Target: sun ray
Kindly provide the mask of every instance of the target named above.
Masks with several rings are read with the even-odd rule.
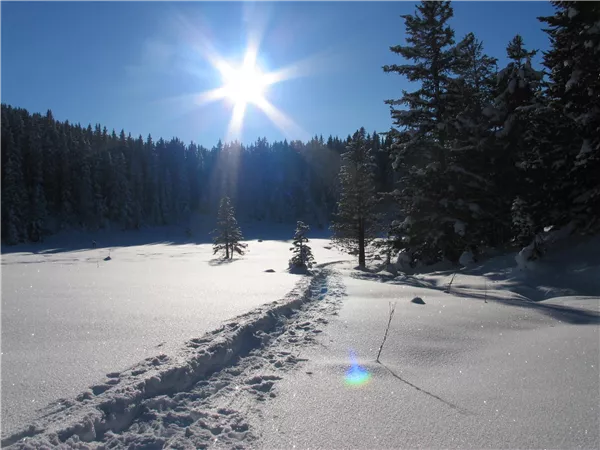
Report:
[[[287,138],[304,140],[308,137],[307,133],[290,118],[263,97],[256,102],[256,107],[257,105]]]
[[[193,95],[195,104],[201,106],[222,99],[226,96],[226,90],[223,86],[209,91],[206,91]]]
[[[232,114],[228,127],[226,141],[230,142],[236,139],[240,139],[246,107],[246,102],[235,103]]]
[[[325,51],[320,53],[310,56],[267,74],[266,75],[269,84],[273,84],[292,79],[308,76],[325,70],[335,65],[336,59],[332,53],[328,51]]]

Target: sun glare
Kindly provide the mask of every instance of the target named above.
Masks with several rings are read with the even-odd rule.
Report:
[[[307,133],[291,118],[269,101],[268,96],[268,88],[273,85],[289,79],[307,75],[316,66],[316,62],[310,58],[270,72],[263,71],[258,63],[259,45],[261,32],[249,32],[249,37],[243,60],[238,63],[226,60],[216,51],[211,42],[198,28],[194,26],[186,19],[180,16],[179,26],[187,33],[191,47],[208,62],[219,76],[220,85],[213,89],[181,96],[182,101],[192,98],[195,105],[200,106],[217,101],[224,100],[232,106],[231,118],[227,130],[226,141],[231,141],[241,137],[245,116],[259,110],[290,139],[304,139],[308,137]],[[255,110],[248,110],[247,105],[255,106]]]
[[[224,95],[235,105],[245,105],[248,103],[258,104],[263,100],[268,83],[267,77],[262,73],[258,67],[245,64],[237,70],[229,67],[221,72],[223,77],[224,87]]]

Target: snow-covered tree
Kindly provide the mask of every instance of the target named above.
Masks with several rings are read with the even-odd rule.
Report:
[[[568,164],[573,161],[562,191],[570,191],[569,200],[572,204],[571,215],[580,230],[592,232],[600,229],[600,221],[598,213],[600,209],[600,8],[600,2],[566,1],[553,1],[556,10],[554,15],[538,18],[550,27],[546,29],[551,41],[551,49],[544,54],[544,64],[551,74],[548,89],[550,105],[561,119],[561,125],[570,129],[572,134],[564,139],[563,158],[557,158],[557,163]]]
[[[521,245],[528,245],[535,236],[551,225],[560,228],[571,222],[573,183],[569,180],[574,158],[574,144],[578,140],[574,129],[557,110],[550,105],[546,96],[540,96],[535,105],[518,111],[519,120],[526,124],[519,138],[522,143],[516,162],[519,179],[517,196],[512,205],[512,217],[514,236]]]
[[[293,247],[289,249],[293,252],[293,255],[289,262],[290,269],[294,270],[305,270],[311,268],[315,262],[310,246],[307,244],[309,241],[306,235],[310,228],[301,221],[298,221],[293,240]]]
[[[14,139],[11,131],[7,131],[3,137],[2,142],[2,147],[6,154],[6,162],[3,168],[2,211],[2,233],[7,243],[12,245],[20,242],[26,238],[25,233],[25,220],[23,206],[26,200],[26,194],[22,168],[21,149]]]
[[[412,92],[404,91],[400,100],[387,100],[395,127],[393,151],[394,166],[399,173],[399,185],[394,194],[404,216],[404,220],[396,220],[392,225],[391,234],[397,237],[397,248],[408,248],[413,258],[429,263],[445,257],[457,260],[462,250],[460,226],[457,233],[457,218],[448,214],[449,197],[457,188],[448,176],[450,162],[451,127],[455,121],[456,109],[454,105],[456,98],[451,95],[454,84],[453,75],[460,66],[461,60],[454,41],[454,31],[447,23],[454,14],[449,1],[432,2],[424,1],[417,5],[417,11],[412,15],[404,15],[407,45],[390,47],[392,52],[400,55],[412,63],[401,65],[387,65],[382,68],[386,72],[394,72],[406,77],[409,81],[419,83],[418,89]],[[403,104],[407,109],[395,108]]]
[[[509,43],[506,50],[509,63],[498,74],[494,101],[482,112],[490,120],[494,134],[489,143],[489,153],[493,161],[494,169],[489,178],[498,188],[495,193],[496,201],[496,215],[503,234],[510,236],[511,224],[513,230],[515,224],[522,223],[519,217],[513,217],[514,211],[520,211],[517,215],[529,217],[535,226],[534,213],[522,209],[532,207],[537,204],[533,197],[538,186],[531,186],[531,178],[522,170],[525,166],[521,163],[528,158],[532,148],[537,142],[535,134],[541,119],[539,115],[543,106],[541,92],[543,73],[532,67],[531,58],[538,52],[534,50],[527,50],[521,35],[516,35]],[[521,200],[514,209],[513,204],[518,196]],[[516,232],[521,235],[528,230],[524,229]],[[512,180],[508,184],[505,180]]]
[[[339,175],[341,193],[338,205],[338,210],[333,219],[332,229],[334,242],[350,252],[357,252],[359,259],[359,266],[365,267],[366,263],[365,249],[367,244],[375,237],[375,233],[378,222],[375,207],[377,203],[377,199],[373,177],[374,167],[374,162],[370,146],[372,142],[366,141],[366,129],[362,128],[356,132],[347,146],[347,150],[342,156],[342,164]]]
[[[484,54],[483,43],[476,38],[474,34],[470,33],[455,47],[458,61],[454,70],[456,77],[452,81],[449,88],[449,107],[455,110],[449,131],[450,143],[448,173],[448,180],[455,189],[446,195],[448,217],[455,218],[456,229],[460,232],[459,244],[467,251],[476,252],[478,247],[497,242],[494,230],[497,223],[497,187],[489,176],[494,170],[494,156],[490,149],[489,143],[492,132],[490,122],[481,112],[492,102],[495,85],[496,59]]]
[[[235,217],[235,213],[229,197],[226,196],[221,199],[217,219],[217,227],[213,232],[214,236],[213,253],[215,254],[224,250],[226,259],[232,259],[234,252],[243,255],[247,244],[241,242],[243,239],[242,233]]]
[[[38,123],[38,116],[31,121],[29,129],[28,144],[29,156],[27,164],[29,171],[28,195],[29,203],[28,228],[27,233],[30,240],[37,242],[43,239],[45,228],[45,223],[47,216],[47,204],[43,184],[44,167],[43,166],[43,156],[41,150],[41,138]]]

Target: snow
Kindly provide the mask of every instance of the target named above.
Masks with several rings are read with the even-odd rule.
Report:
[[[583,72],[580,70],[574,70],[571,75],[570,79],[568,81],[565,86],[565,92],[569,92],[568,91],[579,83],[579,80]]]
[[[533,270],[518,270],[514,253],[501,255],[462,269],[413,274],[376,273],[377,261],[366,270],[355,271],[356,260],[343,258],[311,240],[319,265],[312,276],[294,276],[294,288],[276,303],[260,306],[201,337],[188,340],[182,349],[169,355],[154,355],[124,371],[107,374],[106,379],[72,400],[55,405],[20,436],[33,436],[13,446],[17,449],[59,445],[82,448],[596,448],[600,447],[598,379],[600,375],[600,238],[574,238],[563,229],[547,233],[548,252]],[[396,308],[379,362],[375,361],[390,317],[390,303]],[[455,273],[451,289],[444,292]],[[120,261],[117,252],[110,264]],[[271,267],[285,267],[285,254],[282,263]],[[265,266],[252,275],[262,275]]]
[[[290,243],[282,240],[249,241],[249,254],[224,263],[213,256],[211,244],[186,244],[168,243],[177,235],[156,235],[155,231],[137,234],[123,233],[106,234],[96,237],[99,247],[105,243],[118,244],[107,248],[90,249],[93,236],[75,233],[50,239],[44,246],[22,246],[2,250],[2,436],[31,421],[37,415],[36,411],[59,398],[73,397],[97,382],[108,372],[125,369],[143,359],[162,353],[170,355],[179,350],[185,341],[216,328],[225,320],[282,297],[294,287],[299,277],[287,273]],[[339,252],[323,249],[329,240],[310,239],[318,264],[341,258]],[[292,238],[293,227],[282,227],[275,229],[264,229],[253,234]],[[145,239],[156,244],[144,245],[139,242]],[[275,269],[276,273],[265,273],[266,269]],[[111,261],[105,260],[110,251]]]
[[[464,267],[472,265],[474,262],[474,256],[471,251],[466,251],[461,254],[461,255],[459,259],[459,263]]]
[[[463,222],[459,220],[456,220],[454,223],[454,232],[460,236],[465,236],[466,230],[466,224]]]
[[[600,441],[598,427],[598,362],[599,356],[598,313],[592,316],[569,309],[576,317],[588,318],[587,324],[569,323],[567,314],[558,321],[534,307],[529,308],[468,296],[458,296],[403,283],[380,283],[357,279],[346,266],[343,279],[347,297],[339,314],[319,336],[320,346],[305,350],[302,356],[310,361],[277,384],[276,398],[266,403],[254,425],[262,438],[256,447],[268,448],[597,448]],[[356,364],[369,374],[362,385],[347,385],[344,379],[345,371],[352,366],[350,352],[357,356]],[[374,361],[387,324],[389,302],[397,302],[394,318],[379,364]],[[416,305],[407,300],[415,296],[422,297],[426,305]]]

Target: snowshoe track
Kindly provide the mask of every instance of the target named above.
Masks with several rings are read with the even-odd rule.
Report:
[[[244,448],[255,440],[244,412],[228,406],[241,403],[255,410],[261,402],[275,396],[274,387],[281,378],[277,373],[288,370],[304,360],[298,356],[301,348],[314,343],[319,327],[328,323],[323,314],[335,314],[340,305],[344,290],[341,278],[329,268],[321,266],[313,276],[303,277],[284,299],[265,305],[227,322],[220,328],[188,342],[180,354],[173,357],[164,355],[148,358],[126,371],[108,373],[106,383],[95,385],[72,400],[59,400],[48,407],[46,413],[32,425],[2,440],[2,446],[22,449],[50,447],[71,448],[206,448],[211,447]]]

